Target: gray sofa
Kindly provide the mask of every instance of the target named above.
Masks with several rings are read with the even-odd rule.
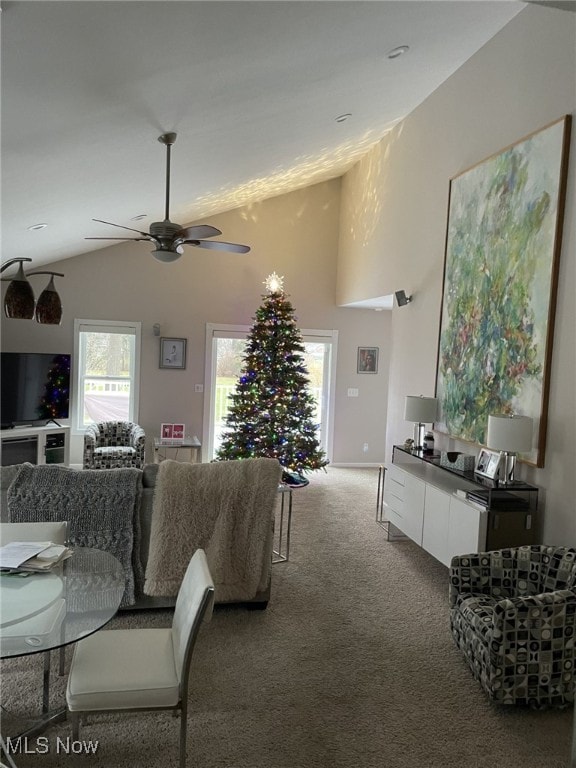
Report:
[[[154,596],[144,593],[144,576],[147,570],[153,532],[153,515],[158,473],[161,465],[150,464],[141,469],[109,470],[65,470],[61,468],[34,468],[30,465],[17,465],[0,468],[0,519],[4,522],[18,522],[27,519],[60,519],[71,516],[61,509],[57,512],[58,503],[52,506],[44,504],[44,511],[37,513],[38,503],[34,504],[34,492],[26,501],[29,505],[28,510],[25,503],[18,510],[14,504],[14,489],[16,485],[22,486],[22,477],[50,475],[50,469],[60,471],[60,476],[78,482],[81,474],[90,481],[98,483],[106,477],[118,477],[109,473],[132,473],[132,479],[136,473],[137,496],[135,506],[134,533],[131,550],[134,579],[133,589],[129,600],[124,600],[121,608],[130,610],[172,607],[176,597],[162,594]],[[260,564],[261,572],[259,583],[260,587],[255,594],[242,594],[241,589],[234,599],[224,598],[219,601],[217,592],[215,601],[242,603],[251,608],[262,609],[266,607],[270,596],[272,552],[273,546],[274,503],[266,513],[270,517],[267,526],[269,533],[266,537],[264,555]],[[210,541],[201,542],[202,546],[212,551],[214,558],[218,558],[218,550],[225,538],[217,526]],[[76,538],[76,543],[99,547],[99,543],[92,534],[88,539]],[[207,465],[201,465],[204,479],[208,471],[220,472],[220,478],[225,467],[218,470],[206,470]],[[35,499],[44,499],[46,495],[40,482],[40,490]],[[242,510],[236,505],[237,516],[242,515]],[[92,516],[99,514],[96,500],[96,514],[92,508]],[[59,490],[60,496],[66,496],[66,490]],[[106,511],[102,510],[103,519],[107,520]],[[27,496],[27,488],[25,484],[23,495]],[[108,521],[102,527],[109,527]],[[65,501],[70,502],[71,494]]]

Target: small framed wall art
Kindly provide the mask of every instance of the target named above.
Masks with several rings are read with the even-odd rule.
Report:
[[[378,369],[378,357],[379,347],[358,347],[357,364],[357,373],[377,374]]]
[[[497,475],[501,459],[501,452],[492,451],[483,448],[478,455],[476,464],[475,473],[491,479],[495,479]]]
[[[159,367],[173,369],[186,369],[186,348],[187,340],[184,338],[170,338],[162,337],[160,340],[160,350]]]

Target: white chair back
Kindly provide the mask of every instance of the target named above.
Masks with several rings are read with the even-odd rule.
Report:
[[[194,554],[188,566],[177,596],[172,626],[172,639],[177,672],[181,687],[187,685],[188,675],[192,652],[196,638],[203,620],[208,621],[211,617],[214,600],[214,586],[204,550],[198,549]]]
[[[68,537],[68,523],[65,521],[53,522],[0,523],[0,546],[15,541],[49,541],[55,544],[66,544]]]

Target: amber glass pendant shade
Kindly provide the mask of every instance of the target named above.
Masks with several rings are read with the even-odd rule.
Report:
[[[43,324],[60,325],[62,317],[62,303],[54,285],[54,277],[52,276],[48,285],[41,294],[38,299],[35,313],[37,322]]]
[[[4,302],[4,310],[6,317],[14,319],[31,319],[34,317],[35,299],[32,288],[24,273],[23,267],[21,262],[16,276],[10,283],[6,292]]]

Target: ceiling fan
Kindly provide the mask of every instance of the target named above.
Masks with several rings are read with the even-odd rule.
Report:
[[[153,243],[155,247],[151,254],[158,260],[164,262],[171,262],[177,260],[184,252],[183,246],[188,245],[205,249],[229,251],[239,253],[246,253],[250,251],[250,246],[233,243],[205,239],[222,234],[220,230],[210,225],[198,225],[184,228],[179,224],[170,221],[169,214],[170,190],[170,158],[171,148],[177,137],[177,133],[167,133],[159,136],[158,141],[165,145],[167,153],[166,175],[165,216],[164,221],[151,223],[148,233],[128,227],[98,219],[92,220],[138,233],[141,237],[88,237],[84,239],[101,240],[148,241]]]

